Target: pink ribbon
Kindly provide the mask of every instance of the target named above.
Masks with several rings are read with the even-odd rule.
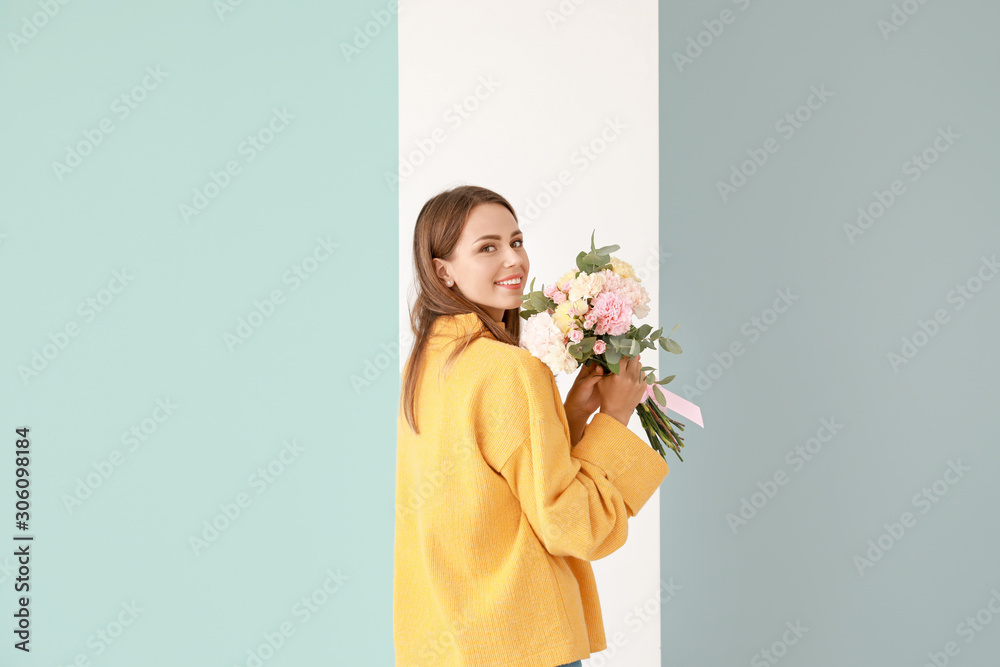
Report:
[[[664,410],[668,409],[690,420],[704,428],[701,411],[698,406],[675,394],[666,390],[661,385],[660,389],[665,399],[664,403],[657,402],[654,392],[654,385],[647,385],[642,403],[648,398],[652,399],[654,403]]]

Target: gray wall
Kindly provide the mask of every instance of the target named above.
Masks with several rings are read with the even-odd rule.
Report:
[[[674,336],[685,348],[682,356],[660,355],[677,369],[673,389],[701,406],[707,428],[688,427],[684,464],[677,463],[662,488],[662,576],[681,588],[662,609],[664,665],[770,665],[767,657],[787,665],[923,665],[936,652],[939,664],[988,665],[1000,648],[1000,587],[996,426],[998,352],[994,343],[1000,322],[1000,232],[997,228],[997,26],[1000,6],[987,2],[753,2],[673,2],[660,4],[661,186],[661,251],[671,254],[661,272],[661,318],[683,324]],[[786,622],[809,629],[787,633]]]

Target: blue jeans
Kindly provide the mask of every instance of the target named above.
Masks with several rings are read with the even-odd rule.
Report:
[[[582,661],[578,660],[571,663],[567,663],[563,665],[557,666],[560,667],[582,667]]]

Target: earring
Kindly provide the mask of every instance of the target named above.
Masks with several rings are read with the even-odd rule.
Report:
[[[448,280],[447,283],[448,286],[451,286],[452,285],[452,281],[450,280]]]

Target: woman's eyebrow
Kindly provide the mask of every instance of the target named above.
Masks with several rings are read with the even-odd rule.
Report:
[[[489,235],[485,235],[473,242],[477,243],[483,240],[488,239],[501,240],[502,236],[495,234],[491,234]],[[511,235],[511,238],[523,235],[521,231],[517,231]]]

